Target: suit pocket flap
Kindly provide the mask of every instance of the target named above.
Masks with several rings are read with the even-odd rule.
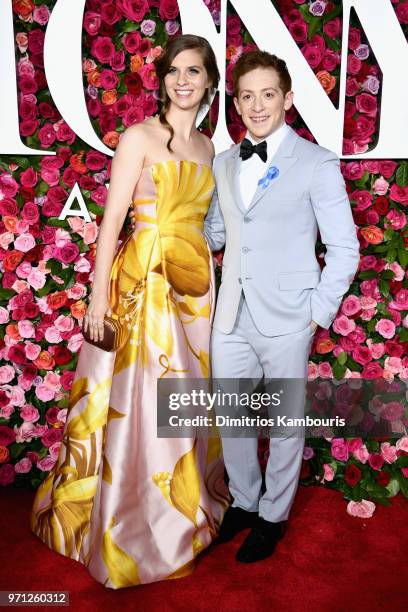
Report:
[[[279,285],[279,289],[284,290],[299,289],[308,288],[312,288],[316,287],[319,282],[320,278],[320,271],[307,271],[299,272],[291,272],[279,273],[278,278]]]

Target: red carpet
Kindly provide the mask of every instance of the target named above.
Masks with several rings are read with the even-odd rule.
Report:
[[[241,534],[231,543],[213,547],[202,555],[193,574],[185,578],[118,590],[106,589],[90,577],[85,567],[50,550],[29,530],[29,516],[33,495],[30,491],[10,489],[1,491],[0,516],[1,539],[0,556],[0,590],[70,590],[71,608],[78,612],[129,610],[166,611],[216,610],[221,611],[273,610],[289,612],[302,612],[313,608],[320,612],[378,612],[386,607],[394,612],[407,609],[406,585],[408,580],[407,547],[408,502],[400,496],[393,499],[390,507],[378,506],[373,518],[365,520],[354,518],[346,514],[344,501],[338,492],[315,487],[310,488],[300,487],[291,514],[288,532],[270,559],[253,565],[241,565],[234,561],[234,554],[246,534]]]

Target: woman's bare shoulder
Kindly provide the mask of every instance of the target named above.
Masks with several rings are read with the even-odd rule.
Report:
[[[212,161],[212,160],[215,155],[215,150],[214,145],[211,139],[206,135],[200,132],[201,141],[206,149]]]

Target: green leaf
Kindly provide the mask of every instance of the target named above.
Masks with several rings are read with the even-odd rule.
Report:
[[[92,200],[88,200],[90,201],[87,201],[87,209],[91,212],[95,214],[100,216],[104,214],[104,208],[99,206],[94,202]]]
[[[392,263],[396,261],[397,254],[397,250],[395,248],[391,248],[387,253],[385,258],[388,263]],[[389,270],[385,271],[388,272]]]
[[[371,496],[377,498],[386,497],[390,494],[386,488],[387,487],[382,486],[376,482],[370,482],[366,483],[365,487],[367,491]]]
[[[397,472],[396,477],[397,475],[398,484],[399,482],[401,492],[404,496],[404,497],[408,498],[408,478],[405,478],[402,472]]]
[[[333,373],[336,379],[339,380],[343,378],[346,371],[346,369],[345,365],[341,364],[336,360],[333,365],[332,367]]]
[[[341,2],[335,6],[332,11],[328,13],[323,16],[323,22],[326,23],[329,21],[342,14],[343,11],[342,2]]]
[[[360,272],[358,276],[360,278],[363,280],[367,280],[377,278],[377,274],[379,274],[374,270],[368,270],[366,271]]]
[[[0,302],[3,303],[7,303],[12,297],[16,295],[15,291],[11,289],[0,288]]]
[[[312,15],[312,19],[309,23],[308,28],[308,40],[310,41],[316,32],[321,28],[322,22],[321,18]]]
[[[389,295],[389,292],[390,286],[388,281],[381,279],[379,282],[379,289],[382,295],[386,297],[390,296]]]
[[[314,17],[310,12],[308,4],[301,4],[303,5],[299,6],[299,10],[301,13],[304,19],[307,23],[310,23]]]
[[[387,269],[388,270],[383,270],[381,273],[381,278],[385,280],[393,280],[395,276],[395,274],[393,270]]]
[[[64,228],[68,226],[67,220],[61,220],[56,217],[52,218],[47,218],[46,225],[54,226],[59,227],[64,227]]]
[[[396,478],[392,478],[388,484],[385,488],[388,490],[390,497],[392,497],[396,495],[399,491],[400,490],[400,486],[398,481]]]
[[[399,334],[400,338],[400,342],[407,342],[408,340],[408,329],[404,328],[403,327],[401,331]]]
[[[384,240],[385,242],[389,241],[393,238],[395,233],[393,229],[391,228],[387,228],[384,232]]]
[[[345,365],[347,360],[347,353],[344,351],[343,351],[339,353],[337,357],[337,361],[342,365]]]
[[[402,247],[398,248],[398,260],[401,266],[405,269],[408,265],[408,251],[405,247]]]
[[[354,361],[350,355],[348,355],[346,364],[349,369],[353,371],[361,371],[362,369],[362,367]]]
[[[397,170],[396,175],[396,181],[398,185],[402,187],[406,187],[408,184],[408,163],[402,163]]]
[[[341,49],[341,45],[339,41],[333,39],[324,32],[323,33],[323,37],[326,43],[327,47],[334,51],[338,51]]]

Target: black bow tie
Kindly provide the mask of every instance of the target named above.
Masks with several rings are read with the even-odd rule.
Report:
[[[240,157],[244,160],[248,159],[254,154],[252,153],[257,153],[262,161],[265,163],[267,160],[267,144],[266,140],[263,141],[255,145],[251,143],[250,139],[244,138],[240,146]]]

